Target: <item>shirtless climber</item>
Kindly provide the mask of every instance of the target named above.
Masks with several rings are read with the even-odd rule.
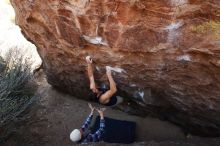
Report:
[[[88,104],[91,110],[91,111],[90,115],[89,115],[80,129],[75,129],[71,132],[70,137],[71,141],[79,143],[86,144],[90,142],[99,142],[103,137],[105,126],[104,113],[105,108],[97,109],[90,104]],[[90,129],[89,125],[90,126],[93,116],[93,113],[95,109],[97,110],[100,116],[100,126],[98,130],[94,133],[91,133]]]
[[[96,85],[94,78],[93,72],[93,68],[92,65],[93,61],[90,56],[87,56],[86,59],[86,61],[88,65],[87,69],[88,73],[88,75],[90,82],[90,88],[92,91],[97,101],[98,102],[106,106],[113,106],[118,104],[122,102],[124,100],[121,97],[117,96],[116,95],[117,89],[116,84],[112,76],[111,72],[111,68],[108,66],[106,66],[106,75],[107,75],[110,86],[110,89],[106,88],[107,87],[102,87],[98,88]]]

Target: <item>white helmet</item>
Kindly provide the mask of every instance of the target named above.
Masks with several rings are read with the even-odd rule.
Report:
[[[80,140],[81,138],[81,133],[79,129],[75,129],[71,132],[70,137],[71,141],[76,142]]]

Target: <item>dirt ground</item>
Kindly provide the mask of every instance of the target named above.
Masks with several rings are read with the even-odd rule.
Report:
[[[90,112],[89,108],[86,101],[80,100],[73,97],[69,95],[59,92],[53,88],[46,82],[45,78],[41,78],[43,79],[38,82],[39,86],[38,92],[39,98],[39,102],[32,107],[31,108],[25,121],[17,124],[16,127],[18,127],[15,131],[6,142],[3,146],[70,146],[75,145],[70,141],[69,136],[70,132],[75,128],[80,127],[82,123]],[[110,117],[116,119],[124,120],[133,121],[137,123],[136,134],[136,142],[151,141],[184,141],[190,138],[189,136],[185,136],[181,129],[175,125],[171,123],[165,121],[161,121],[157,119],[148,117],[144,118],[133,116],[115,109],[108,108],[105,113],[105,117]]]

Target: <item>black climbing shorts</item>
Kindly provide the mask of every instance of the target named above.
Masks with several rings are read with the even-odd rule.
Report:
[[[111,100],[107,103],[102,105],[108,106],[112,106],[116,104],[117,103],[117,99],[116,95],[114,95],[109,99]],[[103,94],[110,89],[100,88],[98,88],[98,90],[102,92],[100,96],[99,96],[98,98],[96,93],[93,93],[93,98],[94,98],[96,102],[100,103],[99,100],[99,97]]]

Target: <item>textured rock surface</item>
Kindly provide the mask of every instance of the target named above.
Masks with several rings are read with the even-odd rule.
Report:
[[[88,82],[85,71],[85,56],[90,55],[94,58],[97,77],[97,82],[101,82],[106,81],[105,70],[106,65],[123,69],[122,73],[115,73],[114,77],[117,83],[119,90],[119,94],[136,102],[140,105],[137,112],[150,111],[164,116],[162,117],[181,125],[198,134],[215,135],[220,135],[220,26],[220,0],[156,0],[96,0],[11,0],[16,13],[16,22],[21,28],[24,35],[38,47],[38,51],[43,61],[49,84],[82,98],[87,98],[89,93]]]

